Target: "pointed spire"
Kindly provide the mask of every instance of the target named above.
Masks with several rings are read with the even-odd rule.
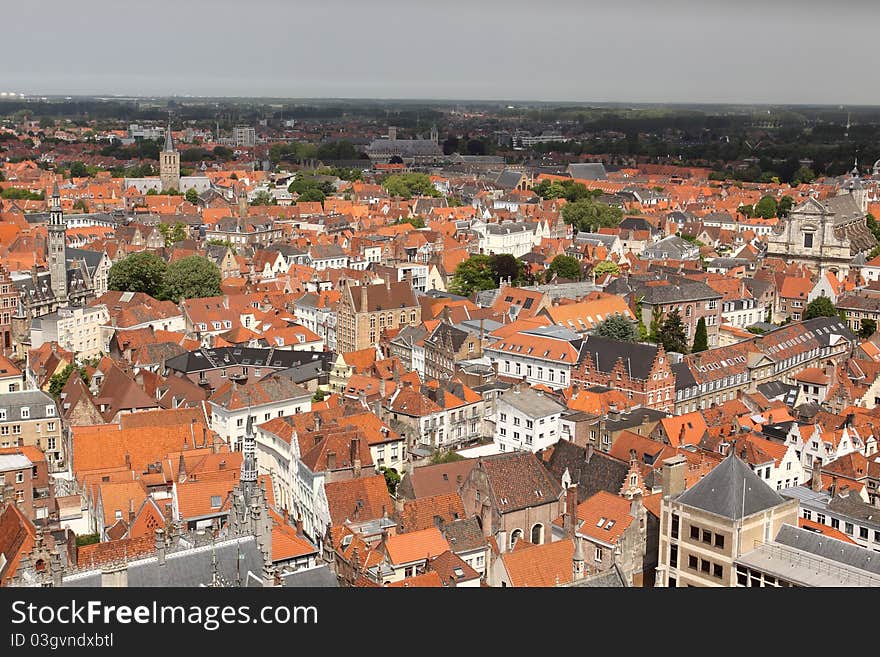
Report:
[[[168,126],[166,130],[164,152],[174,152],[174,147],[172,134],[171,121],[171,115],[169,111]]]

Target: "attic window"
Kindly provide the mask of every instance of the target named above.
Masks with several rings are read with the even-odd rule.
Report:
[[[601,527],[606,521],[606,518],[604,517],[600,517],[599,521],[596,524],[597,527]]]
[[[607,530],[609,530],[614,526],[616,521],[615,520],[611,520],[605,525],[604,529]]]
[[[211,508],[214,509],[218,509],[220,508],[222,503],[221,500],[221,496],[217,495],[213,495],[212,497],[211,495]]]

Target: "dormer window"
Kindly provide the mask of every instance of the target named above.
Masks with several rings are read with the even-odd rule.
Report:
[[[20,410],[21,415],[21,419],[29,419],[30,417],[30,412],[29,407],[22,407]]]

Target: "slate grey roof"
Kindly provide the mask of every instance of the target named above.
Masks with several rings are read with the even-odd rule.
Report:
[[[536,224],[529,222],[507,222],[500,224],[488,224],[485,228],[486,233],[498,235],[502,235],[514,233],[523,233],[530,232],[534,233]]]
[[[859,546],[824,536],[823,534],[785,524],[780,529],[775,539],[777,543],[800,549],[880,576],[880,555]]]
[[[775,380],[757,385],[757,390],[769,400],[780,399],[789,407],[793,405],[797,397],[798,389],[796,385],[787,384],[781,381]]]
[[[618,239],[616,235],[609,235],[597,233],[579,232],[575,235],[574,242],[578,244],[587,244],[602,245],[609,249],[613,247],[614,243]]]
[[[68,267],[73,260],[79,260],[85,262],[89,274],[93,276],[96,269],[100,263],[104,255],[103,251],[96,251],[67,247],[66,252],[66,259]]]
[[[182,354],[166,361],[166,367],[181,372],[190,373],[241,365],[260,367],[261,366],[285,369],[308,362],[319,361],[330,363],[335,356],[330,352],[295,351],[240,347],[223,347],[214,349],[204,348]]]
[[[826,536],[818,532],[786,524],[781,527],[774,541],[761,545],[737,558],[736,562],[802,586],[819,587],[880,587],[880,557],[877,553],[859,546]]]
[[[338,587],[338,580],[327,563],[313,568],[302,569],[286,574],[282,574],[282,587],[305,588],[334,588]]]
[[[508,169],[504,169],[493,182],[500,187],[507,189],[513,189],[520,181],[523,175],[521,172]]]
[[[622,359],[631,376],[638,379],[647,380],[658,351],[658,345],[624,342],[590,334],[582,344],[578,360],[579,364],[587,359],[601,372],[607,373],[613,370],[618,360]]]
[[[573,581],[562,586],[568,587],[591,588],[619,588],[628,587],[629,585],[625,576],[620,568],[617,564],[613,564],[611,568],[596,574],[587,576],[582,579]]]
[[[600,163],[577,163],[575,164],[570,164],[567,168],[569,175],[573,178],[577,178],[589,180],[607,180],[608,178],[604,164]]]
[[[682,259],[695,250],[695,245],[675,235],[671,235],[645,248],[642,254],[643,257],[677,259]]]
[[[417,155],[428,156],[432,155],[439,156],[443,154],[442,150],[438,144],[431,140],[401,139],[375,139],[367,148],[367,154],[396,154],[404,156],[415,156]]]
[[[517,388],[503,393],[499,399],[507,403],[521,412],[533,418],[538,418],[560,413],[566,408],[546,395],[528,388],[523,390]]]
[[[636,284],[636,293],[643,298],[643,302],[651,305],[664,304],[711,299],[721,299],[722,295],[701,281],[688,281],[681,279],[677,281],[670,280],[671,285],[662,285],[652,286]]]
[[[55,401],[51,396],[40,390],[25,390],[14,392],[7,392],[0,395],[0,409],[5,409],[7,421],[21,420],[21,409],[26,406],[29,410],[29,419],[58,418],[58,413]],[[47,406],[51,406],[54,410],[51,416],[46,413]]]
[[[212,580],[212,559],[216,555],[218,573],[233,586],[237,581],[246,582],[249,572],[260,576],[263,566],[262,556],[253,535],[184,549],[166,554],[164,565],[160,565],[156,556],[131,561],[128,565],[128,587],[196,587],[209,585]],[[101,570],[77,572],[63,579],[63,587],[101,587]]]
[[[693,486],[677,497],[676,501],[682,504],[727,518],[737,520],[786,503],[786,499],[761,480],[744,461],[732,452],[707,475]]]

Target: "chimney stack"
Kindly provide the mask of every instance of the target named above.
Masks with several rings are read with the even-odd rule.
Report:
[[[359,447],[360,443],[360,437],[356,437],[351,440],[351,461],[353,468],[353,473],[355,477],[359,477],[361,469],[361,463]]]
[[[566,537],[574,538],[577,525],[577,484],[571,484],[566,491],[566,495],[564,521],[564,532]]]
[[[677,496],[685,490],[685,486],[686,458],[682,454],[663,460],[662,483],[662,493],[664,498],[672,498]]]
[[[327,462],[327,466],[328,470],[334,470],[336,467],[336,456],[335,452],[329,451],[326,456]]]
[[[159,566],[164,566],[165,564],[166,547],[165,540],[165,533],[163,529],[157,528],[154,533],[156,554]]]

